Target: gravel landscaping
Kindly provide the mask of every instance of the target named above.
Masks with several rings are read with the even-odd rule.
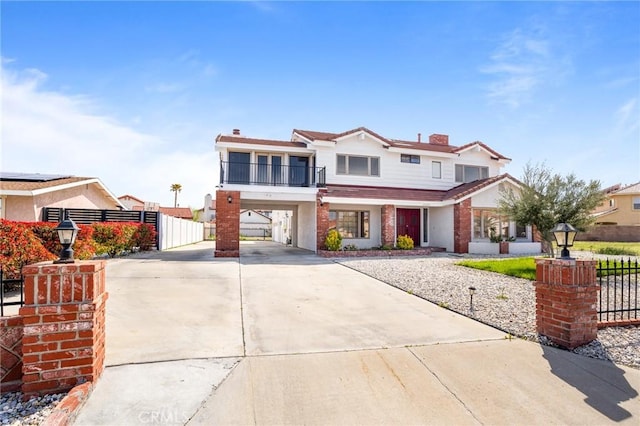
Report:
[[[469,255],[462,256],[443,253],[421,258],[367,259],[337,259],[336,262],[356,270],[441,306],[495,327],[510,335],[546,344],[551,343],[537,335],[535,320],[535,291],[532,281],[454,265],[463,258],[468,259],[474,257]],[[573,352],[594,358],[610,360],[614,362],[636,368],[640,368],[640,327],[610,327],[599,331],[597,340],[581,347],[574,349]],[[572,252],[573,256],[591,259],[605,258],[587,253]],[[476,288],[471,309],[469,290],[470,285]]]
[[[0,399],[0,425],[21,426],[41,425],[51,413],[60,400],[64,399],[65,393],[49,395],[37,398],[33,398],[25,402],[21,400],[22,394],[18,392],[13,392],[2,395]]]

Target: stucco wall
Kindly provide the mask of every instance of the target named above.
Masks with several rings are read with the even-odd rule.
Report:
[[[634,195],[630,194],[628,195],[620,195],[613,197],[614,201],[614,207],[618,209],[612,213],[598,217],[597,222],[609,222],[624,226],[635,226],[640,225],[640,210],[633,210],[633,201],[634,197],[640,197],[640,195]]]
[[[429,228],[429,232],[430,246],[435,247],[443,247],[448,251],[452,252],[454,248],[453,219],[453,206],[445,206],[447,207],[433,208],[429,208],[429,217],[430,221]]]
[[[93,184],[85,184],[57,191],[54,191],[32,197],[26,196],[7,196],[6,201],[6,213],[5,218],[9,220],[22,221],[38,221],[42,220],[42,216],[41,212],[43,207],[81,208],[96,209],[117,209],[115,201],[107,197]]]
[[[299,203],[297,211],[297,221],[295,221],[297,228],[297,246],[304,249],[316,251],[316,219],[315,202],[307,202],[305,203]]]

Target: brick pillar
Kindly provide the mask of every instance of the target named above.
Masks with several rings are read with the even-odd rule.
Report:
[[[240,191],[224,191],[218,190],[216,193],[216,242],[215,257],[239,257],[240,210]],[[231,202],[228,201],[231,196]]]
[[[395,205],[383,205],[381,208],[381,244],[393,246],[395,243]]]
[[[9,317],[0,317],[0,393],[19,391],[22,383],[22,354],[23,318],[20,316],[13,316]]]
[[[472,216],[471,215],[471,199],[469,198],[454,205],[454,253],[468,253],[468,246],[471,239]]]
[[[23,355],[23,379],[22,390],[25,400],[32,396],[67,391],[77,385],[87,382],[95,382],[101,374],[104,366],[105,334],[105,306],[108,295],[105,290],[105,261],[77,261],[73,264],[54,264],[47,262],[26,266],[22,271],[25,282],[25,305],[19,309],[24,323],[22,347]]]
[[[536,259],[536,280],[535,284],[536,298],[536,316],[537,332],[562,347],[570,349],[588,343],[597,338],[597,300],[599,287],[596,280],[596,261],[589,261],[554,259]]]
[[[323,191],[319,191],[317,195],[316,204],[316,250],[322,250],[326,249],[324,242],[327,234],[330,228],[329,214],[330,206],[328,202],[322,202]]]

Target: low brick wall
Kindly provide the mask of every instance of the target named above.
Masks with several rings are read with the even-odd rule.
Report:
[[[421,249],[403,250],[353,250],[337,251],[319,250],[317,254],[321,257],[328,258],[362,257],[383,257],[406,256],[426,256],[431,255],[434,250],[430,248],[419,248]]]

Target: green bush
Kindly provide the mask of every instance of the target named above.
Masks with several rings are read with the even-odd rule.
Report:
[[[595,253],[599,254],[608,255],[627,255],[634,256],[637,254],[634,250],[617,247],[606,246],[606,247],[599,248],[595,250]]]
[[[410,236],[406,235],[401,235],[397,237],[397,242],[396,244],[399,249],[406,250],[410,250],[414,248],[414,242],[412,238]]]
[[[341,249],[342,243],[342,237],[338,231],[334,228],[329,230],[325,239],[325,245],[329,251],[337,251]]]

